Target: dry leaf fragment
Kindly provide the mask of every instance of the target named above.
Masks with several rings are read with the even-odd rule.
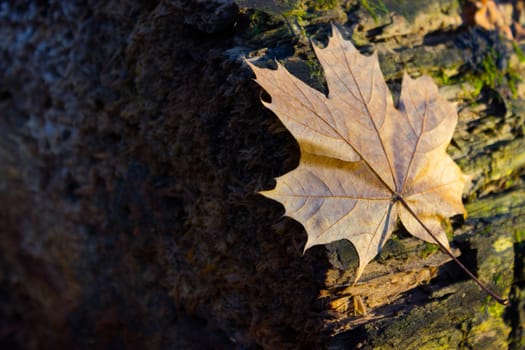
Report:
[[[492,0],[484,0],[476,2],[477,10],[474,15],[474,22],[479,26],[487,30],[498,30],[505,35],[506,39],[513,39],[512,32],[508,24],[503,13],[498,5]]]
[[[261,194],[279,201],[285,206],[287,215],[303,224],[308,234],[305,250],[315,245],[324,244],[341,239],[348,239],[354,246],[359,256],[358,279],[368,262],[376,256],[390,236],[398,217],[411,234],[426,241],[436,243],[433,239],[401,202],[405,202],[445,247],[449,246],[442,222],[457,213],[465,214],[461,196],[468,179],[445,151],[458,121],[455,106],[439,97],[437,88],[431,78],[425,76],[414,80],[405,74],[398,109],[394,107],[391,95],[382,75],[376,54],[369,57],[361,55],[349,41],[345,41],[334,26],[333,33],[326,48],[322,49],[314,45],[315,52],[323,68],[329,91],[328,96],[310,87],[292,75],[280,64],[276,70],[258,68],[248,62],[257,77],[256,81],[271,95],[271,102],[262,102],[275,113],[298,141],[301,152],[300,164],[296,169],[278,178],[276,188]]]

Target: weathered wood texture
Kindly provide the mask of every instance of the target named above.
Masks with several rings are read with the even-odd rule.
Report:
[[[318,348],[349,349],[521,348],[524,344],[525,262],[525,128],[525,65],[518,60],[520,51],[494,34],[461,27],[460,4],[455,0],[425,1],[278,1],[239,1],[246,9],[226,0],[180,1],[119,1],[96,2],[33,1],[0,3],[0,314],[0,348],[43,349],[47,348],[252,349]],[[260,104],[260,90],[241,58],[245,56],[264,66],[279,58],[292,72],[323,92],[327,88],[307,38],[325,42],[332,21],[366,53],[377,51],[389,85],[396,97],[403,69],[414,75],[431,74],[449,100],[458,102],[459,124],[449,151],[467,174],[473,175],[473,186],[465,197],[469,218],[453,221],[456,254],[492,288],[512,299],[506,308],[491,300],[434,246],[412,239],[400,228],[379,257],[370,264],[358,285],[352,286],[355,251],[346,241],[313,248],[302,255],[306,234],[298,223],[282,217],[283,207],[255,193],[272,186],[273,178],[297,166],[299,155],[296,143],[275,117]]]

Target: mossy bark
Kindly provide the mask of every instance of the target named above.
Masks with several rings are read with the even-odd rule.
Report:
[[[297,348],[522,348],[524,340],[525,145],[524,134],[525,99],[524,64],[518,60],[520,43],[507,43],[496,34],[462,27],[458,1],[314,1],[276,1],[270,6],[259,1],[228,1],[103,2],[18,2],[0,7],[0,177],[0,346],[7,348],[214,348],[218,349]],[[307,235],[299,224],[285,217],[281,206],[255,193],[273,186],[273,178],[296,167],[299,157],[298,146],[276,117],[260,104],[260,92],[242,58],[247,57],[264,66],[278,59],[303,80],[326,93],[322,72],[307,39],[325,42],[334,21],[364,54],[377,50],[387,82],[397,97],[403,69],[412,75],[431,74],[445,97],[458,103],[459,123],[449,151],[466,173],[473,175],[473,186],[465,196],[468,219],[455,218],[450,231],[457,256],[495,291],[512,299],[506,308],[491,300],[442,253],[430,245],[411,238],[400,227],[379,257],[370,264],[358,285],[351,284],[357,256],[346,241],[313,248],[302,254]]]

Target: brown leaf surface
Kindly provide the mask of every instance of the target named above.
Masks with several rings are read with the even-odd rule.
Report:
[[[341,239],[347,239],[354,245],[359,257],[358,279],[367,263],[375,257],[390,236],[398,217],[411,234],[426,241],[436,243],[396,197],[401,197],[446,248],[449,242],[441,222],[458,213],[466,214],[460,197],[468,179],[445,151],[451,139],[457,120],[455,106],[439,97],[437,88],[431,78],[425,76],[414,80],[405,74],[398,109],[394,107],[391,95],[382,75],[376,54],[369,57],[361,55],[350,42],[344,40],[335,26],[327,48],[321,49],[314,45],[315,52],[323,68],[329,91],[328,97],[291,75],[281,64],[276,70],[262,69],[248,63],[257,76],[256,81],[271,95],[271,102],[262,102],[274,112],[298,141],[302,153],[298,168],[278,178],[276,188],[261,194],[279,201],[285,206],[287,215],[302,223],[308,234],[305,250],[315,245],[324,244]]]
[[[478,11],[475,15],[475,20],[478,25],[485,29],[489,30],[493,30],[497,29],[501,31],[508,39],[513,39],[512,32],[507,22],[503,13],[496,3],[492,0],[482,1],[482,5]]]

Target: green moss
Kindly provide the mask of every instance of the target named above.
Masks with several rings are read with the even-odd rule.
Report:
[[[503,73],[498,68],[495,62],[496,57],[498,54],[494,51],[492,51],[492,54],[487,55],[482,62],[482,66],[484,70],[482,77],[486,78],[485,80],[488,85],[493,88],[497,85],[496,84],[500,85],[504,82],[504,77]]]
[[[424,258],[430,255],[439,250],[439,246],[437,244],[433,244],[426,242],[423,250],[420,254],[421,257]]]
[[[484,87],[495,88],[504,84],[505,80],[505,71],[499,70],[495,62],[497,53],[494,52],[486,56],[483,59],[480,67],[476,70],[468,73],[462,76],[458,77],[459,83],[463,83],[468,82],[473,89],[470,93],[467,93],[467,98],[469,94],[471,99],[476,99],[479,94]]]
[[[430,16],[439,15],[442,13],[449,13],[458,12],[459,3],[455,0],[422,1],[398,0],[360,0],[359,2],[362,8],[369,13],[376,24],[386,19],[386,14],[393,12],[404,17],[407,21],[412,22],[420,15],[423,14]]]
[[[244,39],[254,45],[261,47],[267,47],[267,43],[272,41],[277,37],[289,36],[289,33],[283,25],[283,20],[282,16],[269,14],[269,13],[262,10],[249,8],[244,14],[249,18],[249,27],[243,34]]]
[[[294,18],[297,20],[301,20],[307,16],[307,9],[305,5],[301,3],[300,4],[289,11],[288,11],[282,14],[286,18]]]
[[[507,79],[509,87],[511,91],[513,99],[514,98],[518,98],[518,92],[517,87],[518,83],[522,81],[523,79],[520,73],[519,73],[510,67],[507,71]]]
[[[354,30],[352,36],[352,41],[357,47],[362,46],[368,45],[370,42],[366,35],[366,32]]]
[[[525,62],[525,54],[521,49],[516,42],[513,41],[512,44],[514,53],[516,54],[520,62]]]
[[[495,196],[488,199],[481,199],[467,203],[466,208],[470,218],[487,218],[495,216],[508,215],[512,214],[512,208],[522,206],[525,199],[525,192],[518,190],[511,192],[498,196]]]
[[[249,13],[249,18],[250,22],[249,31],[250,31],[252,35],[256,35],[260,33],[261,31],[261,26],[264,22],[266,16],[262,11],[256,10],[254,10]]]
[[[289,27],[295,35],[302,38],[307,42],[307,35],[305,27],[311,23],[313,19],[319,18],[319,12],[326,11],[335,8],[338,4],[338,0],[308,0],[304,1],[300,1],[291,9],[282,14]]]
[[[425,344],[422,345],[417,349],[422,350],[449,350],[451,345],[446,342],[443,342],[443,339],[436,339],[438,340],[431,341]]]
[[[516,229],[514,232],[514,239],[516,243],[519,243],[525,241],[525,228],[524,230]]]
[[[385,5],[383,1],[379,0],[360,0],[360,3],[363,8],[370,13],[370,14],[376,23],[379,21],[379,16],[383,14],[387,14],[389,11],[387,7]]]
[[[454,231],[451,222],[447,219],[441,221],[441,225],[445,232],[448,240],[450,241],[453,240]]]
[[[284,18],[293,18],[300,22],[309,22],[311,18],[318,16],[320,11],[326,11],[335,8],[338,4],[338,0],[308,0],[304,1],[301,1],[295,6],[290,10],[283,13]]]
[[[510,237],[504,236],[502,236],[497,239],[493,244],[493,249],[497,252],[499,253],[504,251],[507,249],[511,249],[513,246],[513,241]]]
[[[455,83],[463,83],[468,82],[473,89],[465,95],[473,100],[477,98],[484,87],[489,87],[498,91],[508,89],[512,98],[515,99],[519,97],[517,87],[519,82],[523,80],[521,74],[511,67],[507,67],[504,69],[499,69],[495,62],[500,59],[500,53],[493,50],[486,56],[485,56],[479,68],[459,77]],[[516,51],[520,48],[514,45],[515,47],[515,52],[520,62],[525,59],[525,55],[520,51]]]
[[[306,63],[309,69],[309,75],[311,79],[315,79],[319,81],[323,81],[323,74],[322,69],[320,63],[316,60],[307,60]]]
[[[440,69],[433,77],[437,84],[442,86],[451,84],[451,80],[449,75],[447,75],[443,69]]]
[[[494,301],[488,296],[480,309],[479,315],[484,315],[481,321],[470,329],[467,341],[472,347],[480,346],[494,348],[507,348],[507,338],[510,331],[510,326],[506,325],[503,318],[506,307]]]
[[[336,7],[337,4],[338,6],[338,1],[336,0],[310,0],[305,2],[307,7],[312,9],[315,11],[320,11],[332,9]]]

